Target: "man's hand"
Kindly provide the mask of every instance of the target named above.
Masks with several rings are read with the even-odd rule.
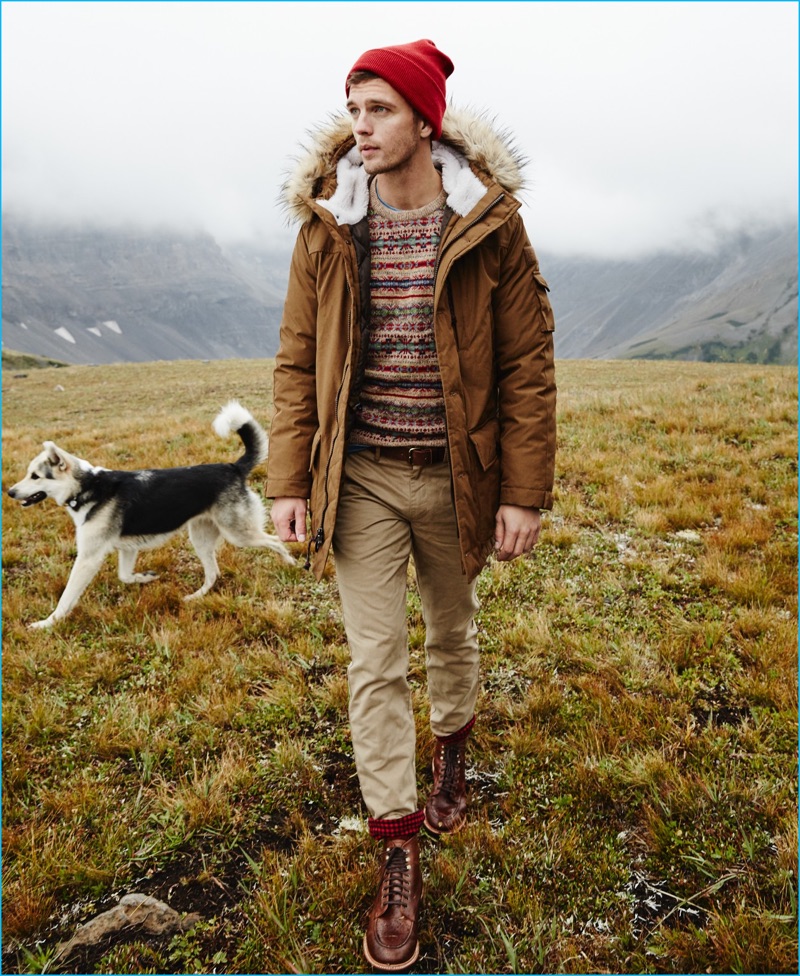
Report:
[[[284,542],[306,542],[306,527],[307,505],[306,499],[297,497],[284,497],[274,499],[270,516],[280,540]]]
[[[541,526],[541,517],[539,509],[508,505],[500,505],[496,516],[495,545],[496,558],[500,561],[509,561],[531,550],[538,540]]]

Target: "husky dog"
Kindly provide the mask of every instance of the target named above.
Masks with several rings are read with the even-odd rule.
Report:
[[[64,591],[54,611],[45,619],[29,626],[47,629],[72,610],[108,555],[115,548],[119,553],[119,579],[126,583],[145,583],[157,578],[155,574],[133,572],[138,551],[157,547],[185,526],[206,574],[202,587],[185,599],[199,598],[211,589],[219,574],[215,551],[222,538],[239,547],[255,546],[270,548],[291,565],[296,562],[277,537],[264,532],[265,510],[261,500],[245,483],[250,471],[267,457],[268,435],[248,411],[234,400],[221,409],[212,426],[221,438],[235,431],[244,443],[245,453],[234,463],[216,463],[176,468],[118,471],[95,466],[66,452],[51,441],[44,442],[44,451],[29,464],[26,477],[8,490],[9,495],[27,507],[49,498],[66,507],[76,526],[77,556]]]

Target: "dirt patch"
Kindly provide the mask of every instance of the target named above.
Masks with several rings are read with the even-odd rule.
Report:
[[[241,884],[250,874],[249,859],[258,861],[264,849],[291,851],[295,841],[272,830],[262,830],[251,836],[225,859],[217,862],[213,851],[200,848],[180,852],[168,863],[146,874],[98,902],[68,911],[69,922],[57,921],[37,945],[38,949],[54,947],[71,939],[79,927],[98,915],[112,909],[126,896],[135,893],[156,899],[183,916],[197,915],[201,921],[226,919],[226,923],[207,928],[198,939],[198,946],[207,957],[230,950],[231,934],[237,927],[235,916],[240,913],[239,906],[248,894]],[[94,945],[78,945],[67,959],[52,971],[75,974],[93,974],[109,951],[121,946],[132,947],[124,971],[135,972],[155,969],[160,973],[181,973],[186,971],[186,961],[178,959],[174,968],[164,965],[173,936],[152,936],[133,928],[111,934]],[[2,971],[6,973],[31,972],[23,952],[3,950]]]
[[[725,684],[721,682],[710,688],[704,688],[697,692],[692,703],[691,713],[700,725],[705,726],[709,724],[716,726],[738,726],[750,714],[749,709],[736,704],[731,693]]]

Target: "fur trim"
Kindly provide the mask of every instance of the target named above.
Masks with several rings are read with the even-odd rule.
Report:
[[[290,222],[307,222],[313,215],[312,202],[320,197],[327,198],[332,194],[336,184],[336,169],[339,159],[355,146],[355,141],[352,132],[350,116],[340,115],[332,118],[325,124],[309,134],[313,140],[311,146],[303,146],[301,155],[295,157],[295,164],[281,188],[280,200]]]
[[[443,186],[448,194],[447,202],[451,209],[460,216],[466,216],[486,194],[486,187],[473,173],[466,158],[445,144],[434,141],[432,151],[432,158],[435,165],[441,170]]]
[[[363,168],[357,148],[354,146],[338,163],[336,169],[336,190],[329,199],[317,199],[318,204],[334,214],[338,224],[355,224],[367,213],[369,201],[369,191],[368,180]]]
[[[442,141],[464,156],[468,161],[491,178],[510,194],[516,195],[525,189],[526,181],[522,171],[529,161],[517,146],[510,131],[498,128],[496,121],[487,114],[471,110],[457,110],[450,107],[444,118]]]
[[[311,134],[312,144],[303,151],[281,188],[281,200],[289,222],[307,222],[313,215],[313,201],[331,211],[339,224],[354,223],[366,215],[368,203],[367,179],[353,137],[349,115],[331,117],[329,122]],[[469,212],[486,192],[486,188],[471,170],[470,163],[512,194],[518,194],[525,186],[522,171],[526,160],[516,147],[509,133],[497,129],[493,121],[484,114],[449,107],[444,115],[442,140],[433,143],[433,159],[442,172],[443,184],[448,196],[448,205],[461,216]]]

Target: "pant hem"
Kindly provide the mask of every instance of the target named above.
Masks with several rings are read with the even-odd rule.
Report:
[[[372,837],[378,839],[393,839],[416,835],[420,830],[425,817],[424,810],[419,810],[400,818],[390,819],[370,817],[368,821],[369,832]]]
[[[437,736],[438,741],[445,745],[465,740],[471,732],[476,721],[476,717],[474,715],[467,724],[457,731],[446,736]]]

